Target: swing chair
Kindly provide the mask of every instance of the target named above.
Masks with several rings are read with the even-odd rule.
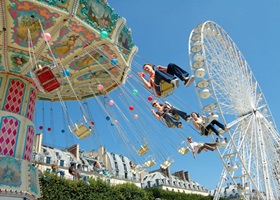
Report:
[[[151,167],[156,164],[156,161],[154,155],[151,155],[146,158],[144,163],[143,166],[147,168]]]
[[[157,85],[155,84],[156,87],[160,88],[160,95],[156,94],[156,96],[160,98],[164,98],[173,94],[174,90],[174,86],[171,84],[163,80],[161,80],[159,85]]]
[[[163,124],[167,127],[170,128],[174,128],[175,126],[175,124],[171,122],[167,123],[165,119],[164,120],[163,116],[161,116],[161,119],[160,119],[162,123]],[[180,116],[177,114],[172,114],[172,117],[178,121],[180,120]],[[167,115],[169,111],[167,111],[162,115],[166,115],[165,114]]]
[[[82,117],[84,118],[80,118],[82,119],[76,121],[72,127],[70,127],[70,131],[76,135],[79,139],[84,139],[89,137],[92,132],[92,129],[90,125],[89,129],[86,125],[87,123],[87,119],[86,121],[85,116]]]
[[[57,78],[53,72],[51,67],[47,65],[43,67],[40,65],[38,65],[38,69],[37,67],[34,71],[35,76],[39,82],[40,85],[46,93],[55,92],[53,91],[58,91],[61,87],[61,85]]]
[[[139,142],[135,143],[139,145],[139,147],[135,147],[135,145],[133,145],[133,149],[135,150],[137,154],[142,155],[146,154],[148,151],[149,150],[148,143],[145,139],[144,137],[143,139],[144,145],[139,144]]]
[[[207,116],[202,117],[205,125],[203,126],[202,126],[200,134],[202,136],[209,136],[211,135],[213,131],[211,130],[212,129],[208,130],[208,135],[205,134],[205,127],[214,120],[217,120],[218,122],[219,117],[218,115],[212,112],[206,117]]]
[[[186,141],[181,142],[183,143],[178,147],[178,153],[182,154],[183,155],[184,155],[190,151],[189,147],[186,145]]]
[[[142,170],[142,166],[140,165],[136,165],[132,167],[131,166],[130,172],[134,174],[140,173],[144,170]]]
[[[163,164],[162,164],[159,166],[163,169],[165,169],[171,166],[175,161],[172,157],[171,155],[170,157],[169,157],[165,160]]]
[[[28,28],[28,43],[29,53],[31,65],[34,69],[31,73],[31,76],[38,80],[39,81],[34,81],[39,84],[43,90],[43,92],[49,93],[52,92],[57,91],[61,88],[61,84],[56,75],[57,74],[61,74],[60,69],[58,69],[57,64],[53,55],[47,39],[45,39],[45,41],[47,45],[53,59],[53,68],[48,65],[43,65],[43,67],[39,64],[37,62],[33,47],[33,43],[32,43],[30,30]],[[45,35],[42,25],[39,20],[41,30],[43,35]],[[54,74],[54,69],[58,71]],[[34,75],[33,77],[32,75],[33,73]]]

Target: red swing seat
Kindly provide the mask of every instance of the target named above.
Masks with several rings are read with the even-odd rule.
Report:
[[[44,90],[44,91],[48,93],[60,88],[61,85],[52,71],[49,66],[45,66],[40,69],[38,69],[34,72],[41,86]]]

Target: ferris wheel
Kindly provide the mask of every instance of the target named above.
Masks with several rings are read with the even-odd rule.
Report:
[[[196,77],[195,88],[199,101],[200,106],[204,115],[209,112],[219,114],[220,118],[230,129],[227,133],[223,133],[224,137],[228,137],[228,142],[225,148],[219,148],[218,152],[224,167],[220,180],[215,193],[215,199],[219,199],[220,196],[224,197],[226,191],[220,191],[225,181],[225,176],[229,177],[231,182],[236,186],[238,194],[245,199],[279,199],[280,195],[280,185],[279,181],[280,173],[280,137],[271,112],[267,102],[257,81],[244,57],[236,45],[227,33],[217,24],[211,21],[207,21],[199,25],[191,32],[189,40],[189,53],[192,71]]]

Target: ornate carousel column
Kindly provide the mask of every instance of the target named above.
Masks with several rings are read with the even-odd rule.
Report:
[[[30,164],[31,159],[33,140],[36,130],[33,121],[37,92],[34,82],[25,77],[7,72],[5,73],[0,73],[0,107],[1,105],[0,114],[0,189],[0,200],[1,196],[34,199],[40,196],[39,182],[38,177],[37,169]]]

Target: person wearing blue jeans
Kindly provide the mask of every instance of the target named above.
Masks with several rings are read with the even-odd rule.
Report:
[[[230,129],[216,120],[215,119],[210,122],[207,122],[207,118],[203,116],[201,118],[198,113],[193,112],[192,114],[191,112],[191,116],[193,119],[193,123],[195,127],[197,130],[201,130],[203,135],[208,135],[210,130],[214,132],[219,138],[223,138],[223,137],[219,132],[214,126],[215,125],[216,125],[226,132],[227,131]]]
[[[151,110],[152,114],[159,120],[162,118],[165,120],[166,124],[169,128],[173,127],[174,125],[178,128],[182,128],[182,122],[178,121],[180,120],[180,117],[184,120],[188,122],[192,119],[191,118],[187,113],[180,110],[173,106],[169,103],[168,102],[164,102],[164,104],[159,103],[156,99],[155,101],[152,102],[152,106],[157,109],[156,113],[152,108]]]
[[[151,64],[144,64],[143,66],[143,70],[150,75],[148,81],[145,79],[143,73],[139,72],[138,71],[138,75],[144,83],[145,87],[150,88],[148,89],[153,88],[158,96],[161,96],[160,86],[160,82],[163,80],[171,84],[175,87],[179,87],[179,82],[178,78],[185,83],[184,84],[186,87],[190,85],[193,81],[194,80],[194,76],[188,77],[189,75],[190,74],[175,64],[173,63],[169,63],[167,67],[168,68],[161,66],[157,66],[155,70],[155,65]]]

